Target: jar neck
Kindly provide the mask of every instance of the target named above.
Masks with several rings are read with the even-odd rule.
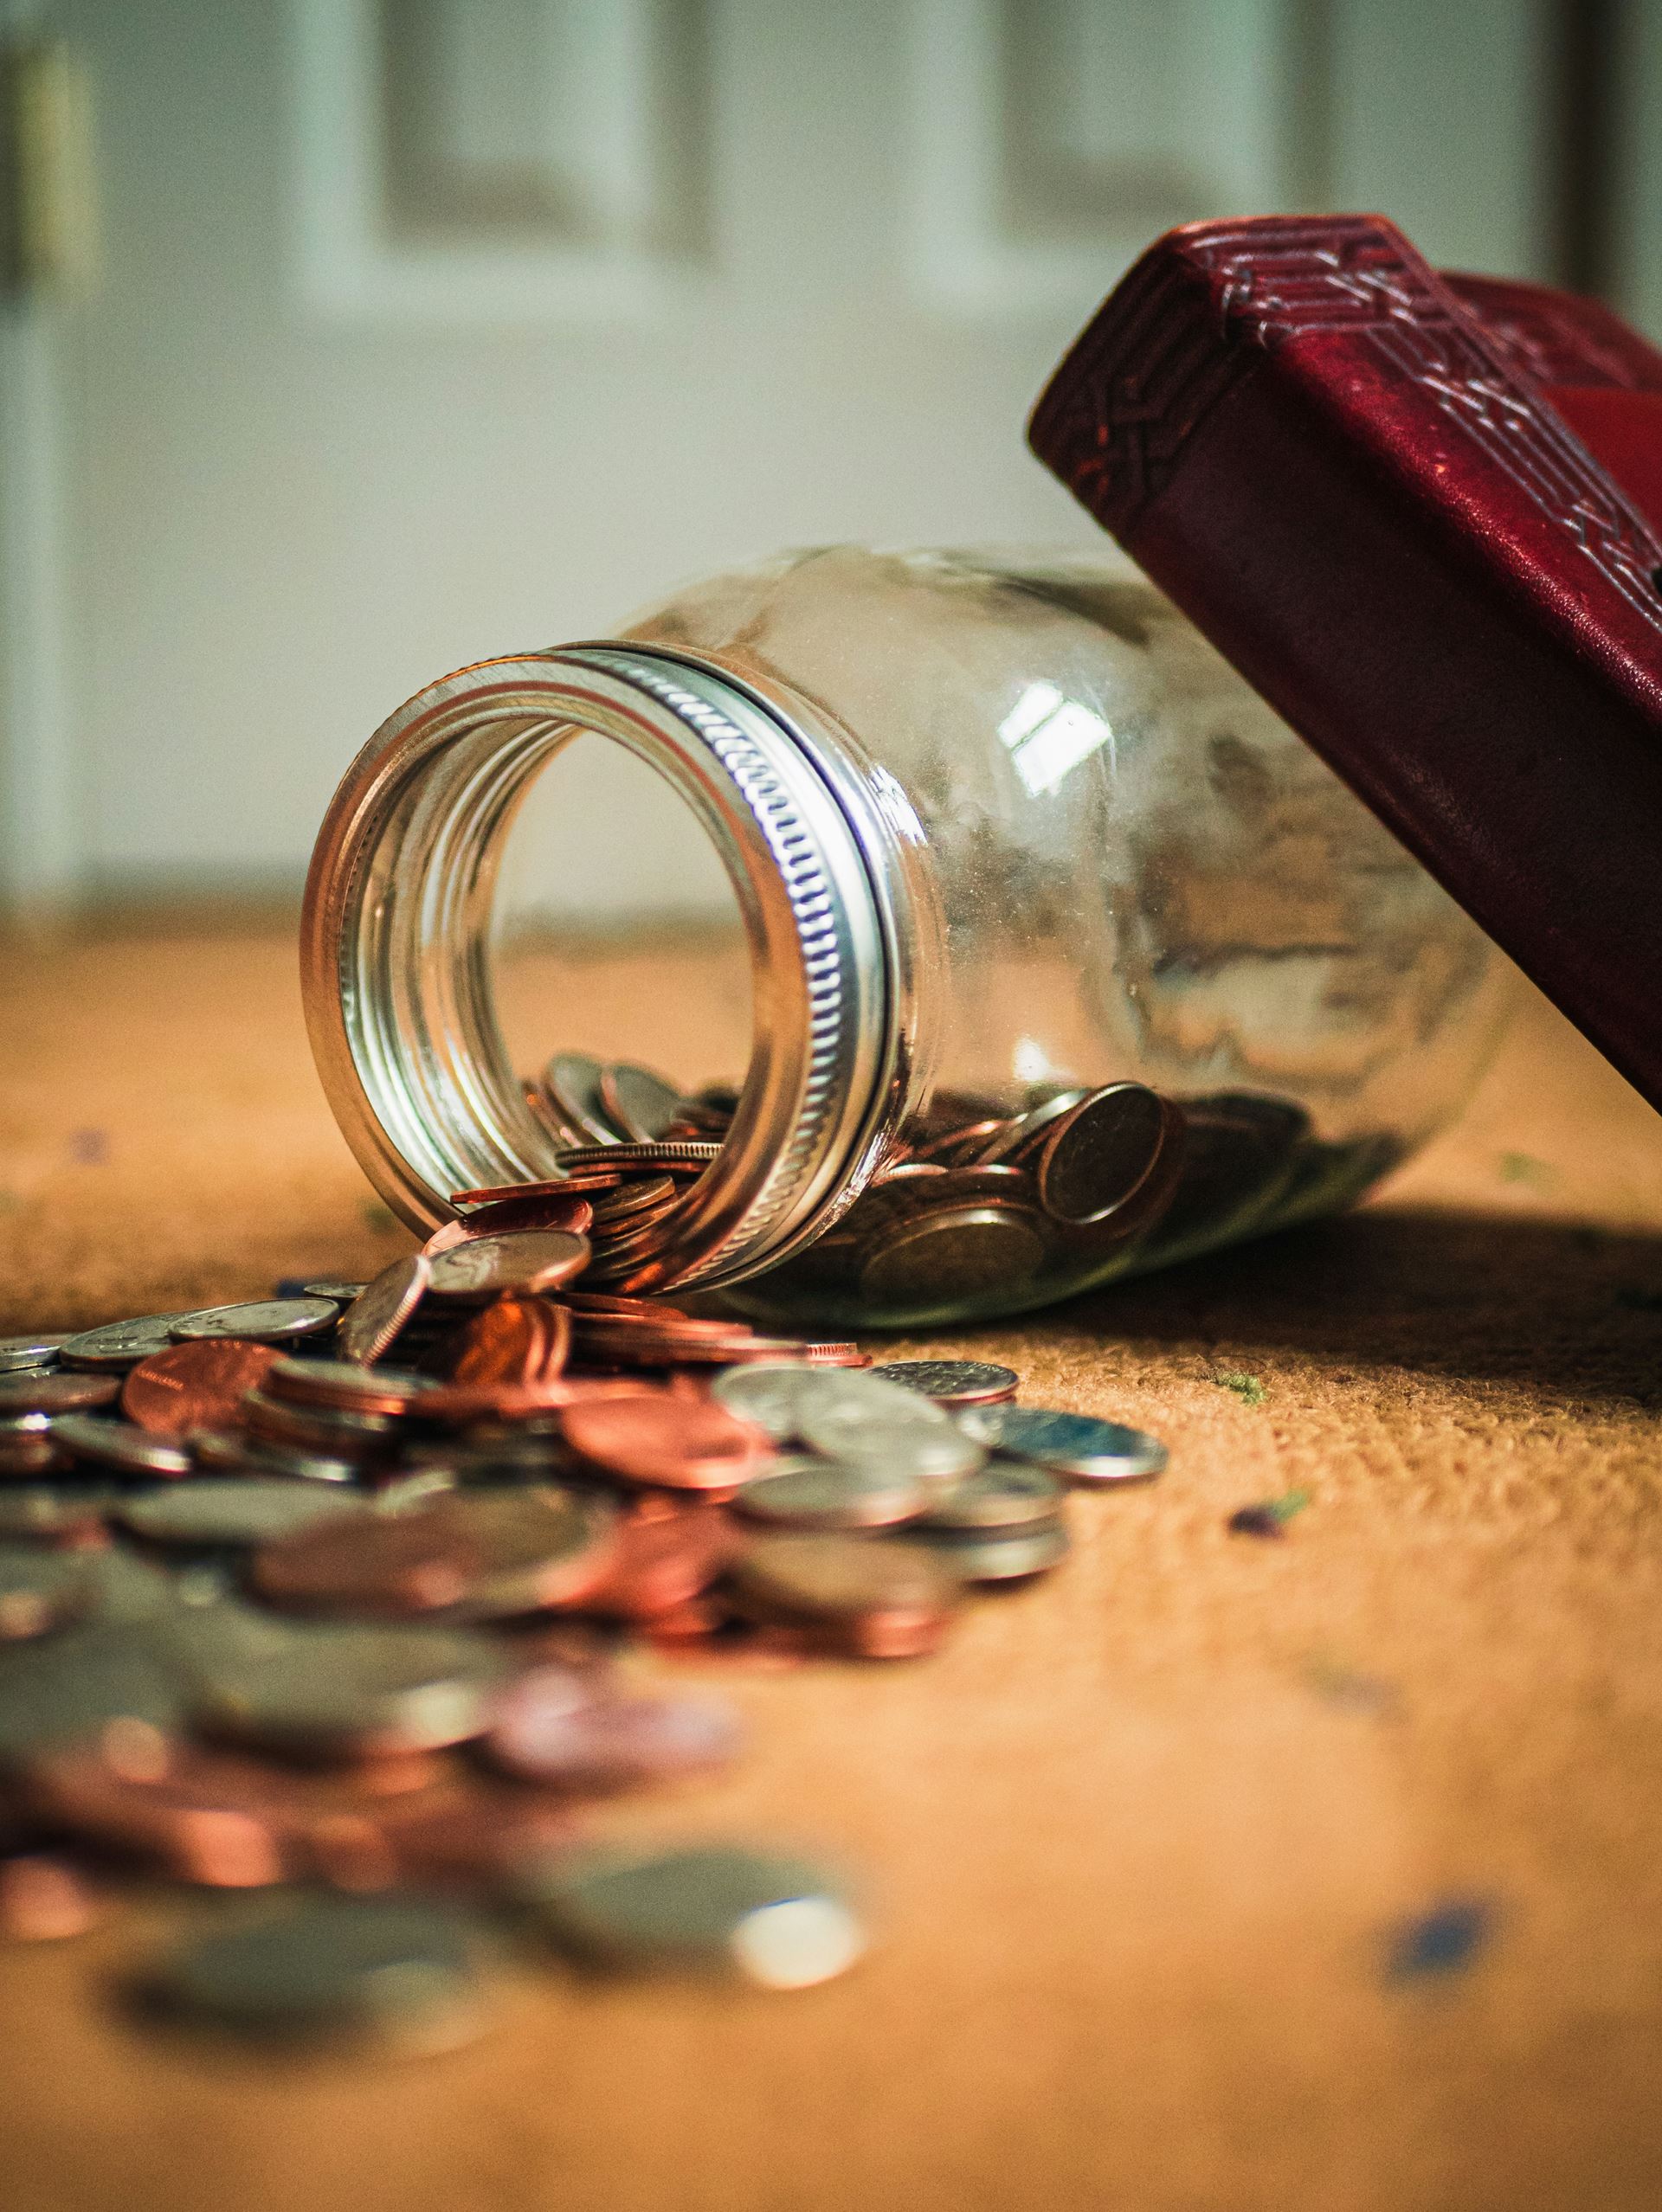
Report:
[[[616,741],[667,777],[709,834],[732,884],[751,955],[754,1035],[748,1071],[721,1154],[663,1224],[660,1242],[628,1278],[640,1290],[732,1282],[778,1262],[815,1236],[860,1187],[886,1137],[906,1080],[909,985],[906,875],[892,815],[829,718],[698,654],[602,642],[480,665],[439,679],[388,719],[347,773],[320,831],[309,876],[302,932],[303,983],[312,1046],[329,1100],[361,1165],[393,1211],[422,1233],[452,1216],[451,1192],[482,1186],[555,1174],[557,1141],[531,1109],[521,1076],[511,1066],[493,998],[492,948],[497,868],[520,800],[560,747],[586,730]]]

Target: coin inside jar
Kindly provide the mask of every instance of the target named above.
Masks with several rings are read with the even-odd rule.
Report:
[[[1109,1085],[1092,1094],[1056,1124],[1047,1137],[1036,1161],[1035,1179],[1041,1205],[1056,1220],[1080,1225],[1100,1222],[1127,1203],[1150,1176],[1163,1150],[1181,1125],[1179,1116],[1148,1086],[1129,1082]]]
[[[431,1262],[429,1289],[434,1297],[478,1303],[506,1293],[528,1293],[554,1289],[581,1273],[590,1257],[589,1239],[568,1231],[538,1230],[470,1239],[441,1252]]]
[[[860,1277],[862,1296],[879,1307],[899,1304],[927,1311],[954,1309],[981,1293],[1012,1289],[1033,1277],[1046,1257],[1042,1237],[1030,1218],[1013,1206],[948,1206],[918,1215],[887,1237],[866,1259]]]

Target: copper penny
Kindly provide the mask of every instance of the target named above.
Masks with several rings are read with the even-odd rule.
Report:
[[[482,1309],[463,1329],[451,1371],[451,1379],[456,1385],[502,1384],[523,1386],[554,1377],[564,1365],[571,1334],[570,1315],[543,1298],[507,1296]]]
[[[675,1612],[692,1603],[717,1580],[735,1549],[736,1537],[726,1516],[709,1505],[666,1503],[647,1518],[637,1512],[625,1517],[619,1528],[617,1550],[608,1575],[584,1601],[585,1611],[610,1618],[642,1622]]]
[[[237,1424],[245,1396],[261,1384],[280,1355],[274,1347],[233,1338],[189,1341],[143,1360],[127,1373],[121,1392],[122,1409],[129,1419],[152,1434],[181,1437],[197,1427],[222,1428]]]
[[[186,1745],[144,1731],[153,1741],[153,1757],[140,1765],[106,1741],[33,1760],[24,1775],[27,1802],[73,1832],[158,1861],[182,1879],[215,1887],[247,1887],[317,1877],[349,1889],[375,1890],[404,1881],[494,1879],[570,1836],[570,1816],[557,1800],[522,1786],[512,1788],[447,1765],[425,1770],[414,1786],[386,1792],[364,1775],[321,1773]]]
[[[501,1192],[443,1225],[430,1237],[423,1249],[431,1258],[457,1244],[481,1237],[530,1230],[557,1230],[578,1235],[589,1232],[595,1212],[588,1199],[554,1184]]]
[[[360,1365],[351,1361],[284,1356],[276,1360],[261,1387],[267,1399],[334,1411],[400,1416],[418,1409],[418,1402],[434,1386],[430,1379],[417,1373],[392,1367]]]
[[[486,1421],[521,1422],[558,1412],[576,1404],[599,1398],[639,1393],[639,1382],[584,1375],[556,1377],[530,1384],[456,1384],[440,1386],[422,1399],[422,1418],[448,1427],[467,1427]]]
[[[332,1517],[258,1547],[251,1564],[250,1579],[258,1593],[279,1605],[380,1617],[416,1616],[453,1606],[461,1599],[478,1575],[483,1564],[476,1544],[453,1522],[428,1509],[385,1515],[367,1509],[358,1517]]]
[[[660,1393],[640,1393],[571,1406],[561,1423],[567,1442],[584,1460],[628,1481],[682,1489],[730,1492],[758,1470],[772,1455],[773,1444],[764,1432],[715,1405]]]

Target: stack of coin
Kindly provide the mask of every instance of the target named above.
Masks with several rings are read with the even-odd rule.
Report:
[[[1059,1280],[1079,1283],[1143,1259],[1163,1261],[1207,1248],[1274,1219],[1292,1220],[1345,1203],[1394,1163],[1397,1150],[1388,1140],[1318,1141],[1303,1107],[1273,1096],[1236,1090],[1175,1099],[1132,1081],[1093,1087],[1059,1087],[1015,1115],[990,1098],[940,1089],[886,1152],[873,1180],[834,1227],[776,1276],[776,1287],[836,1310],[946,1312]],[[645,1270],[673,1245],[680,1200],[718,1153],[737,1107],[737,1093],[717,1084],[688,1095],[651,1070],[561,1052],[525,1090],[533,1109],[558,1142],[563,1185],[595,1197],[596,1281],[626,1291],[650,1279]],[[511,1198],[507,1190],[458,1194],[470,1203]]]
[[[481,1970],[501,1923],[598,1962],[695,1966],[787,1988],[842,1970],[863,1941],[841,1880],[769,1853],[703,1847],[618,1857],[586,1839],[587,1806],[616,1791],[710,1772],[737,1752],[738,1720],[719,1700],[643,1688],[621,1658],[631,1644],[681,1659],[903,1658],[932,1649],[959,1617],[970,1586],[1040,1574],[1066,1555],[1065,1487],[1157,1474],[1161,1448],[1106,1423],[1021,1408],[1010,1369],[940,1360],[873,1368],[854,1345],[786,1340],[590,1284],[608,1238],[633,1238],[660,1193],[601,1219],[601,1201],[635,1186],[589,1171],[589,1186],[479,1194],[460,1219],[367,1285],[323,1279],[266,1299],[0,1341],[0,1783],[15,1876],[0,1855],[0,1927],[42,1935],[87,1923],[87,1868],[124,1859],[196,1886],[304,1893],[181,1941],[144,1970],[146,1993],[172,2012],[261,2035],[370,2033],[420,2049],[473,2032]],[[639,1128],[660,1127],[665,1100],[614,1077],[602,1095]]]

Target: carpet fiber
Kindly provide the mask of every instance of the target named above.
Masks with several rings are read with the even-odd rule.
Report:
[[[1147,1280],[1020,1326],[936,1341],[1015,1365],[1027,1399],[1145,1423],[1173,1447],[1162,1483],[1074,1505],[1075,1557],[1044,1584],[974,1604],[944,1652],[926,1662],[721,1675],[750,1723],[754,1747],[730,1782],[607,1808],[610,1832],[750,1835],[836,1854],[863,1887],[878,1941],[867,1964],[824,1990],[771,1999],[699,1987],[583,1984],[553,1964],[512,1969],[493,2032],[466,2051],[419,2062],[257,2057],[130,2024],[112,1996],[119,1974],[191,1900],[144,1889],[75,1943],[0,1950],[0,2201],[12,2212],[961,2212],[1111,2206],[1131,2212],[1627,2212],[1662,2202],[1662,1131],[1646,1107],[1527,992],[1515,1031],[1465,1122],[1360,1214]],[[287,934],[150,929],[3,949],[4,1065],[0,1070],[0,1334],[257,1294],[282,1276],[366,1271],[404,1248],[336,1136],[307,1056]],[[695,1066],[694,952],[641,963],[591,953],[557,969],[590,1044]],[[1299,1490],[1310,1500],[1276,1542],[1229,1534],[1234,1508]],[[689,1683],[719,1674],[708,1662],[660,1669]]]

